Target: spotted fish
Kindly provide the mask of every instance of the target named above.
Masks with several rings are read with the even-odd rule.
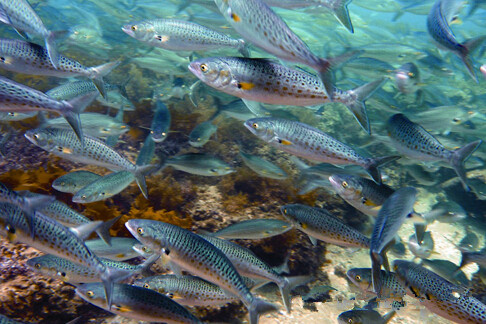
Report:
[[[381,274],[382,288],[382,298],[402,298],[406,293],[405,288],[398,280],[394,272],[387,272],[383,270],[380,270]],[[346,274],[349,279],[358,287],[363,291],[369,293],[375,294],[372,284],[371,268],[353,268],[348,270]]]

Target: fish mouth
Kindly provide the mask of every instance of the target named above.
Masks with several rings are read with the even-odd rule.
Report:
[[[250,120],[246,120],[248,121],[243,122],[243,124],[251,133],[255,134],[255,130],[254,129],[251,125],[251,124]]]
[[[130,25],[126,25],[121,28],[123,32],[124,32],[129,35],[129,36],[134,37],[134,33],[131,29]]]
[[[194,62],[190,62],[188,66],[189,71],[195,75],[196,77],[201,78],[200,69],[200,63],[196,61],[192,61]]]
[[[340,183],[335,175],[331,175],[329,178],[329,180],[331,184],[334,188],[338,188],[340,185]]]

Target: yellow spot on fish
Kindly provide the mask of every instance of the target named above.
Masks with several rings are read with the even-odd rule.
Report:
[[[292,145],[293,143],[287,140],[279,140],[280,144],[285,145]]]
[[[118,258],[124,258],[125,256],[125,254],[124,253],[120,253],[115,256]]]
[[[240,22],[241,20],[241,19],[237,14],[233,13],[231,13],[231,18],[236,22]]]
[[[308,227],[308,226],[306,223],[302,223],[301,227],[303,228],[301,229],[307,229]]]
[[[255,84],[250,82],[239,82],[238,84],[238,88],[244,90],[250,90],[254,88],[255,86]]]
[[[119,312],[131,312],[132,310],[131,308],[127,306],[117,305],[112,305],[113,309]]]
[[[372,201],[368,199],[364,198],[366,199],[363,199],[363,204],[367,206],[377,207],[376,206],[378,205],[376,204]]]

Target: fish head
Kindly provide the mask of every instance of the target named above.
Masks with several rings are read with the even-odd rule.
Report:
[[[55,144],[52,138],[51,134],[48,129],[33,129],[35,130],[30,130],[25,133],[24,135],[30,142],[39,147],[49,152],[54,150],[55,148]]]
[[[358,177],[350,175],[344,174],[332,174],[329,178],[330,183],[333,188],[338,194],[340,196],[344,199],[348,201],[350,200],[354,201],[358,201],[362,199],[363,188],[359,181],[358,182]]]
[[[57,278],[63,281],[69,281],[69,278],[66,272],[60,271],[57,269],[55,263],[51,262],[49,254],[43,256],[37,257],[30,259],[26,262],[27,266],[33,271],[49,277]]]
[[[297,217],[298,217],[300,207],[304,205],[296,204],[289,204],[280,207],[280,210],[284,218],[285,218],[294,224],[298,221]]]
[[[102,191],[96,190],[83,190],[83,189],[79,191],[73,196],[72,201],[76,203],[87,203],[99,201],[105,199],[106,193]]]
[[[152,40],[154,33],[154,28],[151,23],[139,21],[141,22],[133,22],[125,25],[121,28],[123,32],[124,32],[128,35],[138,40],[148,42]]]
[[[153,141],[156,143],[160,143],[164,141],[168,135],[168,133],[164,131],[160,131],[158,132],[154,130],[151,130],[150,133],[151,136]]]
[[[363,291],[373,291],[372,284],[371,273],[371,269],[369,268],[353,268],[349,270],[348,270],[346,274],[348,278],[352,283]]]
[[[343,324],[357,324],[370,323],[368,319],[367,320],[366,312],[368,311],[375,312],[371,310],[350,310],[342,313],[338,316],[338,323]]]
[[[67,37],[67,41],[72,44],[82,44],[87,45],[95,43],[101,39],[102,35],[99,30],[88,25],[78,25],[69,29],[69,32]]]
[[[156,253],[159,253],[169,246],[167,232],[172,225],[165,223],[157,221],[141,219],[132,219],[125,223],[125,225],[132,235],[141,243],[148,247]]]
[[[143,244],[135,244],[132,248],[139,254],[142,256],[147,258],[148,257],[152,255],[153,255],[153,253],[152,249],[147,246],[146,246]]]
[[[232,93],[235,89],[234,85],[236,82],[233,77],[231,70],[230,65],[226,63],[223,59],[217,58],[203,58],[191,62],[188,67],[191,72],[204,83],[212,87],[221,91],[226,92]]]
[[[248,120],[244,122],[244,125],[248,130],[261,139],[267,142],[269,142],[275,138],[275,126],[271,119],[272,118],[267,118],[253,118]]]
[[[208,173],[213,175],[216,176],[221,176],[226,175],[230,173],[235,172],[236,170],[230,166],[226,165],[223,165],[219,166],[215,166],[209,169],[208,172]]]
[[[103,308],[107,308],[107,304],[105,296],[105,292],[103,284],[99,283],[91,283],[87,284],[81,284],[77,286],[75,290],[76,294],[86,301],[95,305]]]

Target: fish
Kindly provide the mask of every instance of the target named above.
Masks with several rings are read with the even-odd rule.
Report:
[[[95,222],[84,225],[75,229],[69,229],[52,219],[37,212],[33,220],[33,225],[35,229],[35,237],[31,236],[25,217],[24,212],[18,207],[12,204],[4,203],[0,205],[0,234],[7,237],[10,242],[26,244],[39,250],[59,257],[68,259],[74,262],[88,267],[94,270],[99,274],[104,286],[104,295],[110,307],[112,303],[112,291],[114,282],[127,278],[130,274],[128,271],[106,267],[94,253],[88,249],[84,243],[82,238],[88,235],[102,223],[100,222]]]
[[[97,272],[90,268],[71,261],[70,260],[47,254],[39,257],[35,257],[27,260],[26,265],[32,270],[43,275],[74,284],[79,283],[84,283],[101,282],[101,278]],[[154,263],[154,258],[151,259],[139,265],[133,265],[123,262],[100,258],[101,262],[105,264],[108,267],[116,269],[120,269],[129,271],[133,274],[145,274],[150,273],[149,267]]]
[[[249,110],[247,106],[241,99],[239,99],[232,101],[228,104],[222,105],[219,108],[221,114],[234,118],[241,121],[245,121],[256,116],[253,112]]]
[[[352,148],[321,131],[308,125],[303,123],[270,117],[264,117],[260,118],[254,118],[246,121],[244,125],[249,131],[272,146],[297,156],[316,161],[330,163],[338,165],[347,164],[354,164],[363,167],[372,177],[375,182],[381,183],[381,176],[378,166],[391,162],[399,158],[398,156],[391,156],[375,158],[371,158],[363,157]]]
[[[235,223],[208,235],[218,237],[224,239],[260,239],[267,238],[283,234],[293,228],[288,222],[276,219],[251,219]]]
[[[132,173],[144,197],[148,199],[148,192],[145,180],[145,173],[152,171],[153,166],[138,166],[134,164],[126,158],[100,140],[86,135],[83,136],[84,146],[79,142],[72,131],[52,128],[36,129],[27,131],[24,136],[33,144],[57,156],[76,162],[104,167],[114,171],[128,171]]]
[[[183,323],[198,324],[203,323],[182,306],[165,296],[152,290],[126,284],[115,284],[113,288],[113,305],[110,307],[104,298],[102,285],[98,283],[90,283],[88,284],[78,285],[75,290],[76,294],[86,301],[106,310],[119,315],[137,320],[153,322],[163,322],[169,324],[178,324]]]
[[[240,150],[239,155],[243,161],[246,166],[259,175],[263,177],[280,180],[283,180],[289,178],[286,172],[276,165],[264,159],[257,156],[246,153]]]
[[[428,212],[423,214],[423,216],[427,223],[432,223],[436,220],[443,223],[454,223],[464,221],[467,217],[467,213],[462,206],[450,199],[444,201],[440,201],[432,207],[432,210]]]
[[[345,224],[343,221],[332,215],[326,209],[312,207],[300,204],[283,205],[280,209],[283,216],[296,228],[307,234],[313,245],[316,245],[318,240],[344,247],[370,248],[370,239],[357,230]]]
[[[446,149],[441,143],[422,127],[418,124],[411,121],[404,114],[394,114],[387,122],[387,127],[388,135],[391,139],[394,146],[399,152],[411,158],[423,161],[441,161],[445,162],[452,167],[460,179],[463,186],[466,191],[471,191],[466,182],[467,178],[464,168],[464,163],[479,146],[483,142],[480,140],[475,141],[453,151]]]
[[[159,143],[163,142],[168,136],[171,122],[171,115],[169,110],[165,104],[160,100],[156,99],[155,104],[155,109],[154,114],[151,125],[151,129],[150,134],[154,142]]]
[[[267,59],[261,59],[229,57],[212,57],[195,60],[191,62],[188,67],[191,72],[204,83],[211,87],[228,94],[247,100],[279,105],[312,106],[330,102],[330,98],[319,78],[305,71],[290,68]],[[371,129],[366,110],[365,101],[387,81],[384,77],[347,91],[344,91],[334,87],[330,89],[334,101],[343,103],[351,112],[360,125],[370,135]]]
[[[444,318],[457,323],[482,323],[486,322],[486,306],[477,299],[472,296],[466,289],[455,285],[431,271],[421,266],[409,261],[401,260],[395,260],[393,264],[393,268],[402,284],[407,287],[407,294],[412,297],[420,299],[421,303],[430,311]]]
[[[144,143],[140,151],[135,164],[138,166],[149,165],[155,153],[155,142],[151,134],[149,134],[145,139]]]
[[[479,238],[475,232],[471,229],[471,226],[466,226],[465,229],[466,234],[461,240],[458,245],[458,247],[462,250],[470,252],[475,251],[479,248],[480,243]]]
[[[383,316],[375,310],[365,309],[354,309],[348,311],[342,312],[338,317],[338,322],[341,324],[385,324],[389,322],[393,317],[397,313],[393,310]]]
[[[377,184],[371,180],[357,176],[345,174],[334,174],[329,177],[329,180],[333,188],[338,194],[342,198],[348,203],[363,213],[370,216],[376,217],[383,203],[394,193],[394,189],[384,184]]]
[[[466,287],[469,286],[469,281],[465,274],[460,270],[458,266],[450,261],[446,260],[434,259],[422,259],[420,264],[430,269],[440,276],[453,283],[457,285]]]
[[[422,82],[421,81],[420,73],[418,67],[413,63],[408,62],[402,65],[395,71],[394,75],[395,79],[395,83],[399,91],[406,94],[413,93],[417,91],[418,83]]]
[[[102,176],[89,171],[81,170],[77,171],[74,171],[66,174],[56,179],[52,182],[52,186],[55,190],[66,193],[70,193],[74,194],[87,185],[101,178]]]
[[[213,121],[206,121],[199,124],[193,129],[189,135],[189,144],[194,147],[201,147],[205,145],[210,139],[213,134],[217,131],[218,127],[211,122]]]
[[[480,71],[484,78],[486,79],[486,64],[484,64],[480,67]]]
[[[312,278],[308,276],[302,276],[288,277],[282,276],[274,269],[267,265],[264,261],[259,258],[250,250],[235,243],[213,236],[201,234],[199,235],[225,254],[235,267],[240,275],[259,280],[264,280],[274,282],[279,288],[282,297],[283,303],[289,315],[291,311],[291,300],[290,293],[292,289],[309,281]]]
[[[130,23],[122,27],[123,31],[130,36],[138,40],[153,46],[173,51],[206,51],[224,48],[236,48],[243,56],[248,57],[250,56],[248,45],[243,39],[235,39],[204,26],[191,22],[174,19],[154,19]]]
[[[94,239],[85,241],[86,246],[99,257],[109,259],[115,261],[124,261],[132,259],[137,257],[140,255],[132,248],[139,242],[133,238],[119,237],[111,237],[111,246],[107,244],[107,243],[100,239]]]
[[[76,61],[62,55],[58,55],[58,66],[56,67],[52,64],[49,55],[48,50],[36,44],[20,40],[8,39],[0,39],[0,68],[14,72],[28,74],[53,76],[64,78],[78,77],[82,76],[91,80],[102,95],[106,98],[106,93],[104,85],[103,78],[119,65],[119,61],[112,62],[93,67],[87,67]]]
[[[394,272],[387,272],[383,270],[380,270],[380,275],[382,282],[382,297],[389,298],[400,299],[406,295],[405,287],[399,282]],[[372,281],[371,268],[352,268],[346,272],[347,277],[350,281],[364,292],[369,293],[376,294],[373,288]]]
[[[413,212],[413,207],[416,199],[417,189],[410,187],[405,187],[397,190],[385,201],[378,214],[373,230],[370,247],[370,255],[372,263],[372,281],[374,290],[380,299],[382,292],[382,284],[380,276],[380,271],[382,264],[386,261],[383,254],[387,245],[391,242],[407,216]]]
[[[167,159],[163,162],[163,167],[170,166],[177,170],[182,171],[201,176],[222,176],[236,171],[230,165],[214,156],[206,153],[187,153],[187,154],[171,157]]]
[[[110,198],[119,193],[129,186],[135,179],[135,175],[129,171],[118,171],[104,176],[87,185],[81,189],[73,196],[72,201],[78,203],[89,203],[104,200]]]
[[[260,315],[264,313],[277,310],[276,306],[253,296],[245,284],[230,260],[222,252],[209,242],[198,235],[174,225],[158,221],[141,219],[130,219],[125,225],[132,235],[143,244],[151,248],[155,253],[168,256],[172,264],[213,283],[216,284],[233,295],[237,296],[245,305],[249,311],[250,324],[256,324]]]
[[[96,97],[92,94],[88,94],[77,97],[69,101],[59,101],[52,99],[45,94],[39,91],[0,76],[0,102],[2,111],[12,112],[51,111],[62,115],[70,125],[75,133],[78,140],[82,142],[83,134],[79,115],[91,102]]]
[[[328,163],[321,163],[315,164],[310,166],[305,163],[296,157],[292,155],[289,159],[294,163],[301,173],[308,175],[314,178],[316,177],[328,179],[331,175],[336,174],[344,174],[355,175],[364,177],[368,175],[360,166],[356,165],[352,165],[336,166],[332,164]]]
[[[277,57],[280,59],[291,62],[305,64],[318,72],[323,84],[322,90],[332,101],[334,96],[333,92],[332,77],[330,72],[332,65],[341,58],[324,59],[315,55],[299,36],[297,36],[279,16],[266,4],[261,0],[214,0],[223,16],[237,32],[241,36],[252,44]]]
[[[456,0],[436,0],[427,17],[427,29],[429,34],[432,38],[440,47],[440,48],[448,50],[457,55],[463,62],[467,69],[468,73],[474,81],[478,82],[474,69],[473,63],[470,57],[470,52],[480,45],[486,38],[486,36],[481,36],[470,39],[462,43],[459,43],[452,32],[449,25],[454,17],[458,12],[462,5],[462,1]]]
[[[5,24],[12,26],[21,36],[23,32],[44,38],[49,59],[55,69],[59,68],[59,56],[55,40],[56,34],[45,27],[41,19],[32,8],[26,0],[4,0],[0,2],[0,21]]]
[[[31,118],[37,115],[37,112],[28,112],[24,113],[16,112],[2,112],[4,111],[0,112],[0,121],[8,121],[6,122],[14,121],[18,121],[26,119]]]
[[[432,255],[434,248],[434,241],[431,235],[431,231],[426,231],[423,236],[423,238],[419,244],[417,241],[417,237],[415,233],[409,237],[408,246],[409,249],[415,257],[423,259],[428,259]]]

